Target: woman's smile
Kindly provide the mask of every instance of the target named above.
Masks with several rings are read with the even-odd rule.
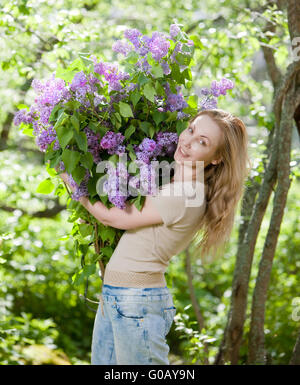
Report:
[[[180,145],[179,147],[179,152],[182,157],[186,157],[189,155],[185,152],[184,151],[181,147]]]

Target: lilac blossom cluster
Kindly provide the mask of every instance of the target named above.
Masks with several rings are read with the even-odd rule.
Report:
[[[87,74],[82,70],[76,74],[68,87],[63,79],[55,79],[54,72],[51,78],[44,83],[36,79],[31,83],[38,96],[29,111],[23,109],[17,112],[14,119],[14,124],[19,125],[23,122],[27,124],[32,124],[36,142],[41,151],[45,152],[52,143],[54,151],[61,149],[54,127],[49,120],[53,108],[59,104],[63,105],[71,99],[80,102],[79,111],[85,113],[88,119],[91,111],[93,117],[101,118],[101,124],[110,129],[102,136],[91,129],[87,122],[83,130],[87,139],[88,152],[92,154],[94,163],[98,164],[102,159],[102,155],[124,154],[126,150],[125,136],[120,132],[115,132],[111,121],[106,122],[102,117],[115,112],[115,105],[122,100],[127,98],[130,92],[136,90],[140,91],[140,83],[126,82],[132,77],[129,73],[120,71],[117,64],[105,63],[92,56],[94,73]],[[136,161],[140,168],[139,175],[129,175],[124,164],[119,162],[116,169],[112,167],[108,168],[108,178],[104,185],[110,202],[120,208],[125,208],[125,202],[128,197],[122,190],[120,183],[120,178],[134,188],[143,190],[142,194],[152,194],[155,190],[155,172],[150,162],[160,156],[173,157],[178,143],[178,136],[176,132],[157,132],[154,138],[144,138],[139,145],[132,145],[136,155]],[[137,29],[125,29],[124,36],[128,41],[116,41],[112,47],[113,51],[120,53],[126,56],[132,51],[138,52],[139,57],[135,68],[150,76],[152,67],[148,61],[148,54],[151,53],[152,58],[159,63],[166,77],[171,74],[172,64],[177,63],[181,72],[188,66],[179,63],[176,58],[177,54],[188,55],[192,54],[193,41],[185,39],[186,44],[181,41],[184,37],[179,24],[172,24],[168,35],[157,31],[153,32],[151,37],[144,35]],[[153,109],[162,112],[177,112],[177,119],[187,119],[190,115],[182,111],[189,106],[183,97],[180,84],[171,89],[169,79],[164,78],[159,81],[165,91],[166,97],[155,95]],[[220,82],[212,81],[211,87],[201,89],[201,95],[203,99],[200,103],[201,109],[211,109],[217,107],[217,98],[233,88],[233,81],[223,77]],[[80,196],[89,195],[87,186],[90,176],[90,171],[86,169],[86,173],[79,186],[74,180],[72,175],[68,174],[70,185],[76,189],[72,195],[73,200],[79,200]],[[138,119],[138,109],[132,110],[134,119]],[[59,167],[61,171],[65,170],[64,164],[60,160]],[[173,52],[168,52],[172,42]],[[100,81],[99,75],[103,77]]]
[[[71,174],[67,173],[68,177],[68,181],[70,185],[71,186],[75,188],[75,191],[72,193],[71,198],[74,200],[79,201],[79,199],[83,196],[89,196],[88,187],[88,182],[90,178],[90,173],[88,169],[86,169],[86,172],[84,177],[80,184],[78,185],[73,178]]]
[[[126,207],[125,201],[126,201],[128,197],[127,192],[127,183],[129,175],[126,166],[123,162],[118,162],[116,168],[109,163],[107,167],[107,173],[108,179],[104,182],[103,187],[104,192],[108,194],[108,200],[112,203],[117,207],[123,209]],[[121,182],[121,187],[120,185]]]
[[[98,164],[101,160],[101,158],[99,153],[101,149],[100,142],[100,133],[94,133],[88,126],[86,127],[85,127],[83,131],[85,132],[87,139],[88,151],[92,154],[94,162],[94,163]]]
[[[113,91],[111,90],[117,91],[121,91],[123,88],[121,81],[130,79],[130,75],[128,73],[118,70],[118,66],[115,64],[108,63],[102,62],[97,62],[97,58],[94,58],[94,72],[104,76],[105,79],[108,83],[108,92]]]
[[[200,102],[201,109],[204,110],[212,109],[217,108],[217,98],[221,95],[226,95],[227,91],[228,90],[233,88],[234,87],[234,83],[230,79],[223,77],[218,83],[215,79],[211,82],[211,86],[210,88],[204,87],[201,89],[200,93],[203,98]]]
[[[103,185],[103,190],[108,196],[109,201],[122,210],[126,207],[126,201],[129,196],[136,193],[138,189],[142,195],[154,194],[157,192],[155,168],[151,164],[147,164],[142,161],[137,160],[136,163],[140,170],[139,176],[134,175],[130,175],[127,171],[126,165],[122,162],[117,163],[116,167],[110,164],[106,167],[107,173],[107,179]]]
[[[71,96],[70,92],[67,88],[63,79],[55,79],[55,73],[53,73],[51,77],[43,84],[40,80],[34,79],[32,82],[32,86],[37,95],[29,111],[25,109],[18,111],[14,118],[14,124],[19,126],[22,122],[26,124],[32,124],[33,128],[33,133],[36,138],[36,143],[40,150],[40,151],[45,152],[49,145],[54,141],[55,141],[53,148],[56,151],[60,146],[53,125],[49,123],[49,118],[54,107],[61,102],[63,103],[70,100]]]
[[[180,86],[176,86],[176,91],[178,92],[174,94],[171,92],[169,83],[166,83],[165,88],[166,93],[167,97],[165,110],[173,112],[174,111],[180,111],[188,106],[187,102],[185,101],[182,93],[180,92],[181,88]]]
[[[100,144],[101,148],[107,150],[108,154],[112,155],[115,154],[121,155],[121,154],[125,153],[125,145],[120,144],[124,141],[125,137],[125,136],[120,133],[116,133],[112,131],[107,131],[100,141]]]

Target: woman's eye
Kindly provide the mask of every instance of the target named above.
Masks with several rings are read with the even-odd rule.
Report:
[[[204,140],[200,139],[201,144],[206,145],[206,142]]]

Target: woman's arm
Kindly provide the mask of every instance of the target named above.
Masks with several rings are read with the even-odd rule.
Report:
[[[126,209],[120,209],[116,207],[108,208],[100,201],[98,201],[93,204],[89,201],[88,197],[84,196],[79,199],[79,201],[95,218],[106,226],[110,226],[115,228],[124,230],[164,223],[161,216],[151,202],[147,195],[142,210],[138,210],[135,205],[125,201]],[[60,174],[60,176],[71,189],[72,191],[76,190],[68,184],[68,177],[66,173]]]
[[[106,226],[110,226],[119,229],[127,230],[128,229],[134,229],[140,227],[154,225],[163,223],[162,219],[160,215],[157,211],[151,204],[147,195],[145,201],[141,211],[137,209],[135,205],[125,201],[126,208],[122,209],[115,207],[108,209],[102,202],[98,201],[92,204],[87,197],[81,197],[79,200],[82,205],[98,220]]]

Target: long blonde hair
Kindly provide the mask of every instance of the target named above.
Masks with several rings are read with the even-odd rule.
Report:
[[[204,110],[200,112],[190,120],[190,124],[199,116],[205,114],[209,115],[220,128],[222,133],[222,138],[221,143],[215,155],[216,159],[222,159],[217,165],[211,164],[207,165],[204,170],[204,180],[206,200],[207,203],[204,215],[200,220],[199,227],[194,239],[198,240],[199,234],[201,240],[198,244],[195,242],[196,247],[200,253],[202,261],[212,262],[222,255],[229,240],[234,223],[235,212],[239,201],[244,192],[245,186],[245,180],[249,173],[251,168],[251,164],[248,155],[248,136],[245,124],[238,118],[230,113],[220,109],[213,109],[209,110]]]

